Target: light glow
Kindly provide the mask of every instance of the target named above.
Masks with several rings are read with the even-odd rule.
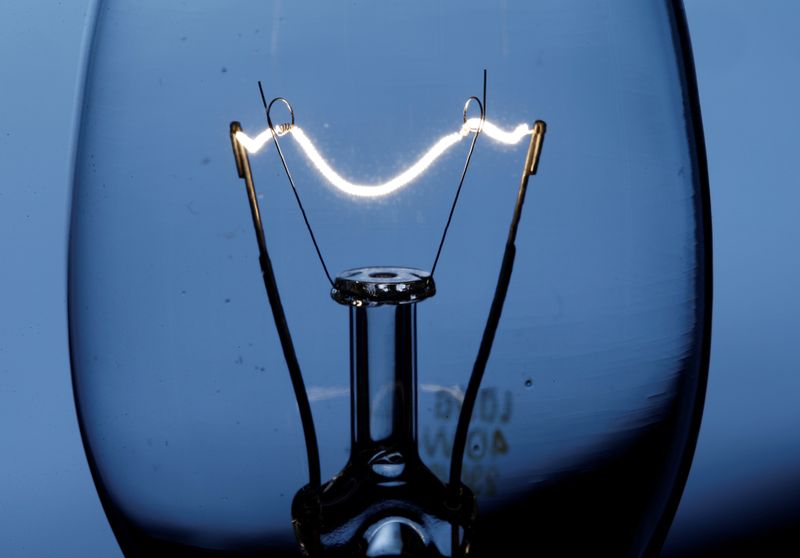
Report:
[[[401,189],[417,178],[448,150],[463,139],[478,130],[481,122],[479,118],[468,118],[459,131],[443,136],[434,144],[413,164],[401,173],[387,181],[375,184],[360,184],[349,181],[334,170],[320,153],[312,141],[299,126],[278,129],[277,136],[291,134],[309,160],[330,184],[346,194],[359,197],[378,197],[387,195]],[[500,143],[514,145],[533,132],[526,124],[521,124],[511,131],[505,131],[489,121],[484,121],[481,133]],[[267,143],[273,139],[273,131],[268,129],[252,138],[240,130],[236,134],[236,140],[251,153],[256,153]]]

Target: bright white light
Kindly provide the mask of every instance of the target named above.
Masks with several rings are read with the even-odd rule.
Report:
[[[460,133],[453,133],[442,138],[432,147],[415,163],[405,171],[386,182],[379,184],[356,184],[348,181],[333,170],[319,153],[313,144],[301,129],[293,128],[293,135],[303,150],[314,165],[331,184],[347,194],[362,197],[377,197],[389,194],[405,186],[416,178],[449,148],[461,139]]]
[[[267,129],[254,138],[250,138],[248,135],[241,131],[236,132],[236,139],[241,144],[251,153],[257,153],[266,143],[272,139],[272,130]]]
[[[344,178],[333,169],[319,152],[314,144],[300,127],[294,126],[284,133],[291,133],[307,157],[317,169],[334,187],[347,194],[360,197],[378,197],[387,195],[404,187],[418,177],[451,147],[477,130],[480,124],[480,118],[469,118],[459,131],[446,135],[440,139],[412,165],[393,178],[385,182],[376,184],[360,184],[351,182]],[[521,124],[511,131],[505,131],[489,121],[484,121],[481,133],[499,142],[508,145],[516,144],[533,132],[525,124]],[[254,138],[251,138],[241,131],[236,133],[236,139],[251,153],[255,153],[274,137],[272,131],[267,129]]]
[[[509,132],[503,130],[488,120],[484,122],[481,133],[503,144],[512,145],[519,143],[525,136],[532,134],[532,129],[528,128],[526,124],[520,124],[513,130]],[[470,132],[475,132],[480,124],[480,118],[470,118],[462,128],[462,134],[465,127]]]

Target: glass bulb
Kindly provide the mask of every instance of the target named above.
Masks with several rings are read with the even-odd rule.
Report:
[[[430,273],[478,119],[476,105],[463,112],[466,98],[483,99],[482,70],[488,69],[485,118],[435,272],[436,296],[419,303],[342,308],[334,300],[271,137],[250,158],[271,262],[315,423],[323,484],[333,478],[356,478],[368,505],[389,501],[391,475],[414,475],[418,520],[396,514],[370,522],[356,537],[365,556],[452,551],[447,538],[420,537],[419,525],[433,532],[449,522],[470,532],[470,552],[477,556],[514,554],[639,556],[657,552],[682,489],[699,423],[708,361],[711,291],[710,227],[706,170],[692,65],[680,3],[630,0],[376,4],[327,2],[194,2],[185,6],[101,0],[84,91],[70,228],[69,321],[75,397],[86,453],[106,513],[126,556],[296,556],[306,507],[301,497],[310,473],[298,406],[260,271],[248,200],[231,155],[230,124],[235,119],[253,141],[268,128],[257,84],[260,79],[267,99],[284,96],[294,109],[295,130],[283,105],[272,110],[281,147],[333,280],[350,270],[381,267]],[[455,517],[443,510],[457,419],[492,303],[530,136],[509,143],[507,134],[528,134],[537,118],[549,123],[538,174],[532,177],[518,229],[514,270],[466,440],[462,480],[476,506]],[[342,186],[385,187],[379,195]],[[351,420],[351,403],[367,412]],[[351,346],[367,350],[351,361]],[[405,339],[402,351],[387,339]]]

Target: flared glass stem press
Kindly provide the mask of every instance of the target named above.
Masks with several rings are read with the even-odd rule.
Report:
[[[350,307],[351,379],[351,455],[343,470],[319,489],[309,486],[299,492],[293,504],[295,530],[303,550],[311,556],[454,556],[456,550],[466,546],[464,538],[474,514],[474,498],[467,489],[452,493],[421,461],[417,446],[416,304],[436,292],[431,274],[417,270],[401,268],[366,268],[346,272],[337,278],[332,293],[334,299]]]

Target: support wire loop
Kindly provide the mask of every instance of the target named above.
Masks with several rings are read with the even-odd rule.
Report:
[[[269,129],[276,135],[281,136],[289,132],[295,124],[295,114],[292,106],[287,99],[280,97],[275,97],[266,108],[267,121]],[[290,123],[286,124],[280,124],[274,127],[271,117],[272,106],[277,102],[282,102],[286,107],[290,115]],[[262,100],[264,100],[263,93],[263,89],[259,88],[262,96]]]

